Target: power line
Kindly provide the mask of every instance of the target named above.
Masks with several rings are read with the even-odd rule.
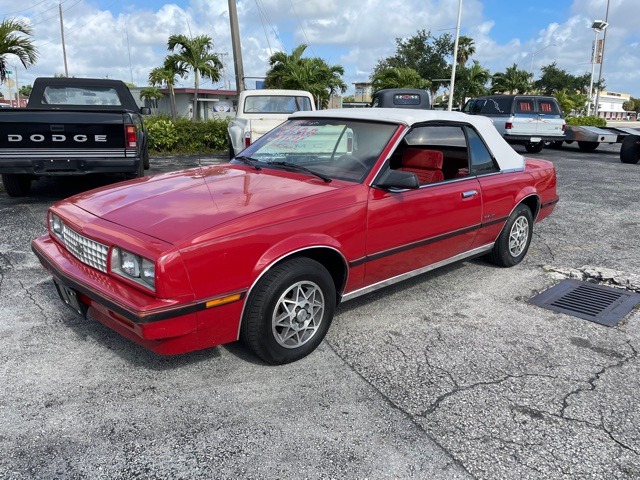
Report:
[[[24,9],[11,12],[5,13],[0,14],[0,16],[4,16],[15,15],[15,14],[25,12],[41,4],[46,2],[48,0],[43,0],[31,6]]]
[[[263,12],[259,4],[258,0],[254,0],[259,13],[261,23],[265,36],[270,53],[270,55],[273,55],[273,50],[272,50],[268,36],[265,25],[265,17]]]
[[[307,35],[303,25],[297,13],[293,4],[292,0],[289,0],[289,2],[298,22],[299,23],[304,36],[307,44],[311,50],[314,56],[317,56],[314,51],[312,46],[310,43]]]

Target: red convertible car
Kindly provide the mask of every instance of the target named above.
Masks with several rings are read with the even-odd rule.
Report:
[[[240,153],[231,163],[146,177],[76,195],[52,206],[48,213],[48,234],[32,241],[32,249],[52,276],[61,300],[79,314],[94,317],[125,336],[160,354],[178,354],[242,339],[262,360],[276,364],[291,362],[311,353],[324,338],[338,303],[453,262],[484,255],[493,263],[510,268],[525,257],[531,240],[533,224],[549,216],[558,200],[554,165],[544,160],[524,158],[505,143],[488,118],[453,112],[389,109],[347,109],[297,113]]]

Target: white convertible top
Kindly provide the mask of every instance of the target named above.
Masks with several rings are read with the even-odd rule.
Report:
[[[493,123],[489,118],[477,115],[469,115],[464,113],[439,110],[404,109],[384,108],[350,108],[348,109],[331,109],[312,112],[311,111],[294,113],[288,118],[335,118],[355,120],[374,121],[403,124],[409,127],[421,123],[442,121],[468,124],[474,127],[482,136],[502,171],[519,170],[524,169],[524,157],[516,152],[502,137],[496,129]]]

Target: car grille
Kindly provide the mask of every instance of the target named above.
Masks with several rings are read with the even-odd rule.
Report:
[[[63,235],[65,244],[69,252],[82,262],[105,273],[107,272],[107,260],[108,246],[102,244],[87,238],[70,229],[65,225],[63,228]]]

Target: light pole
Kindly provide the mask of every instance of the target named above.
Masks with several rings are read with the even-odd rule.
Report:
[[[593,98],[593,86],[595,66],[596,62],[596,58],[598,54],[598,34],[607,28],[608,23],[602,20],[595,20],[591,26],[595,33],[595,37],[594,42],[591,63],[591,73],[589,91],[587,109],[587,115],[590,115]],[[597,105],[595,110],[597,114]]]
[[[604,62],[604,56],[606,40],[607,31],[605,28],[602,43],[602,50],[600,58],[600,62],[598,82],[598,87],[600,87],[602,79],[603,66]],[[595,110],[595,114],[597,115],[599,105],[600,95],[600,88],[598,88],[596,93]],[[611,1],[607,0],[607,5],[605,18],[605,22],[608,26],[608,21],[610,2]]]
[[[448,104],[448,111],[451,111],[453,104],[454,88],[456,72],[458,49],[459,39],[459,35],[461,19],[462,5],[462,0],[459,0],[456,31],[453,56],[452,71],[450,83],[450,92]]]
[[[557,46],[557,44],[553,43],[554,44],[550,44],[536,51],[531,54],[531,60],[530,71],[533,76],[533,68],[535,56],[542,51],[553,46]]]

